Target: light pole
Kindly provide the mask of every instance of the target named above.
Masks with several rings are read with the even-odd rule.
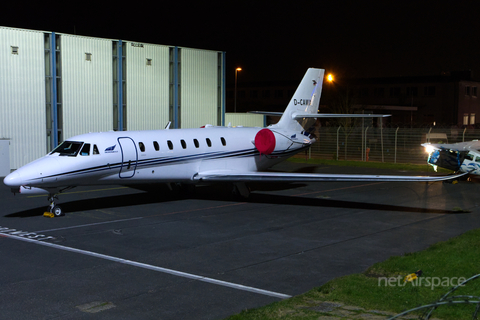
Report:
[[[238,71],[242,71],[242,68],[238,67],[235,70],[235,81],[234,98],[234,113],[236,113],[236,105],[237,89],[237,75]]]

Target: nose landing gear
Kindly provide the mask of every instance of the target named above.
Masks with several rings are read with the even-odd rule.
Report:
[[[50,218],[63,216],[65,215],[61,207],[55,204],[55,200],[58,200],[58,197],[54,194],[50,194],[48,200],[50,203],[49,207],[47,207],[48,212],[45,212],[44,215],[46,217],[50,217]]]

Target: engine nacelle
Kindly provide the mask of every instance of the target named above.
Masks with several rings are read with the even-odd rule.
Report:
[[[254,142],[256,148],[261,154],[265,155],[269,155],[275,152],[279,151],[294,150],[300,148],[306,144],[310,144],[311,140],[303,136],[299,137],[295,134],[290,137],[284,134],[265,128],[257,132]]]
[[[276,144],[276,139],[274,134],[271,130],[267,129],[263,129],[256,133],[254,144],[255,142],[255,146],[260,153],[260,154],[264,154],[268,155],[272,153],[274,151]]]

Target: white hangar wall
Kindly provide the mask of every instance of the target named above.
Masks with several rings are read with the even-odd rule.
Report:
[[[128,130],[150,130],[163,129],[170,120],[169,103],[169,47],[160,45],[142,44],[126,42],[126,101],[127,111],[126,113]]]
[[[140,130],[163,129],[168,121],[172,121],[171,128],[184,128],[199,127],[206,124],[222,125],[224,120],[225,100],[225,53],[222,52],[134,42],[11,28],[0,26],[0,139],[10,139],[10,169],[15,169],[48,153],[54,146],[68,138],[82,133],[114,130]]]
[[[60,45],[61,59],[62,100],[61,102],[63,114],[63,138],[66,139],[73,136],[89,132],[112,130],[113,118],[113,91],[112,72],[113,68],[112,51],[112,40],[91,38],[67,35],[61,35]]]
[[[212,51],[182,48],[180,55],[181,74],[180,85],[181,90],[180,109],[181,114],[180,119],[181,126],[184,128],[191,128],[200,127],[207,124],[217,125],[218,97],[218,67],[219,61],[217,53]]]
[[[266,127],[266,116],[261,114],[245,113],[225,113],[225,125],[237,126],[260,127]]]
[[[10,139],[10,168],[16,168],[37,158],[44,154],[46,150],[45,89],[44,36],[43,32],[4,28],[0,28],[0,138]]]

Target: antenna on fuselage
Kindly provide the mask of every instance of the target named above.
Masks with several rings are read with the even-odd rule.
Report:
[[[171,124],[171,121],[169,121],[165,127],[165,130],[169,129]]]

